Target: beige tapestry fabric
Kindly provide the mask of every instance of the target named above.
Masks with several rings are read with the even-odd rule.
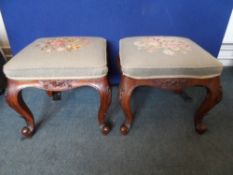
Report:
[[[221,74],[223,67],[219,61],[206,51],[188,38],[179,37],[157,36],[142,36],[140,37],[132,37],[124,38],[120,40],[120,58],[122,71],[124,75],[134,78],[139,79],[162,78],[170,77],[179,78],[206,78],[218,76]]]
[[[21,80],[56,79],[91,79],[106,76],[108,69],[107,70],[106,49],[106,41],[104,38],[94,37],[55,37],[53,38],[42,38],[38,39],[29,45],[12,58],[4,67],[4,72],[7,77],[11,79]]]

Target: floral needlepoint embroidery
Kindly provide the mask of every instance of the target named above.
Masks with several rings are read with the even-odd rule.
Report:
[[[38,47],[41,49],[41,50],[46,52],[49,53],[57,51],[57,52],[68,51],[74,51],[80,49],[82,47],[87,46],[85,45],[89,44],[89,40],[86,38],[72,38],[66,37],[68,38],[54,38],[43,40],[35,46]]]
[[[167,55],[172,56],[179,53],[181,54],[185,54],[190,51],[191,51],[191,47],[189,43],[185,41],[178,38],[159,37],[145,37],[145,38],[135,41],[134,44],[137,48],[139,50],[144,50],[150,53],[158,52],[161,48],[162,49],[162,53]]]

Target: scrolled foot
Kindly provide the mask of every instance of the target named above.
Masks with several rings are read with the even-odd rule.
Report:
[[[34,130],[29,128],[30,127],[26,127],[25,125],[25,127],[21,129],[21,134],[26,137],[28,137],[26,138],[32,137]]]
[[[127,135],[129,131],[129,128],[131,127],[124,125],[126,124],[122,124],[121,128],[120,126],[120,131],[122,135]]]
[[[200,123],[195,126],[196,130],[197,133],[200,134],[204,134],[208,129],[207,125],[203,123]]]
[[[104,123],[106,124],[104,124],[100,127],[101,129],[101,131],[103,135],[107,135],[111,130],[110,124]]]

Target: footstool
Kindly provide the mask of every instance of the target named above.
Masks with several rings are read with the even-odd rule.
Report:
[[[119,100],[125,115],[125,120],[120,129],[122,134],[127,134],[133,122],[133,117],[130,105],[130,99],[135,88],[141,86],[149,86],[173,91],[177,93],[182,93],[183,89],[192,86],[201,86],[207,88],[207,93],[206,97],[194,116],[194,122],[196,131],[200,134],[204,133],[207,129],[207,127],[203,122],[203,118],[208,111],[221,101],[222,93],[220,81],[220,76],[223,68],[222,64],[206,51],[189,39],[180,37],[150,36],[143,37],[131,37],[120,39],[120,63],[122,74],[119,93]]]
[[[107,77],[108,68],[107,70],[106,49],[106,39],[95,37],[55,37],[53,38],[42,38],[38,39],[14,56],[4,67],[4,72],[8,80],[8,86],[6,95],[6,99],[10,107],[12,107],[15,111],[19,113],[26,122],[27,126],[21,130],[22,136],[31,137],[35,130],[35,123],[33,115],[23,100],[21,91],[25,88],[29,87],[33,87],[45,90],[50,95],[59,92],[83,86],[90,86],[94,88],[99,92],[100,98],[100,104],[98,116],[100,127],[103,133],[106,134],[111,130],[106,121],[105,115],[111,101],[111,92]]]

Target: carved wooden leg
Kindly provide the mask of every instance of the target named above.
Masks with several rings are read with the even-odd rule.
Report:
[[[22,95],[21,89],[18,86],[17,88],[17,84],[9,82],[7,91],[6,95],[6,99],[10,107],[12,107],[15,111],[19,113],[26,122],[27,126],[23,127],[21,131],[22,135],[23,135],[26,137],[31,137],[33,134],[35,130],[35,124],[34,120],[33,115],[23,100]]]
[[[101,130],[104,135],[106,135],[110,132],[111,128],[110,124],[106,122],[106,114],[111,102],[111,91],[107,78],[106,78],[95,86],[98,91],[100,96],[100,105],[98,115],[98,120],[100,127]]]
[[[219,79],[216,79],[206,85],[207,93],[207,94],[203,102],[197,111],[195,116],[194,119],[196,131],[200,134],[203,134],[208,129],[206,124],[203,123],[203,119],[206,114],[218,103],[221,101],[222,97],[222,91]]]
[[[121,106],[124,112],[126,118],[125,119],[124,123],[121,125],[120,130],[121,134],[123,135],[127,135],[131,126],[131,125],[133,121],[133,117],[130,105],[130,101],[132,94],[133,90],[137,87],[132,83],[131,83],[129,79],[127,77],[123,76],[122,76],[120,84],[119,94],[119,98]]]

